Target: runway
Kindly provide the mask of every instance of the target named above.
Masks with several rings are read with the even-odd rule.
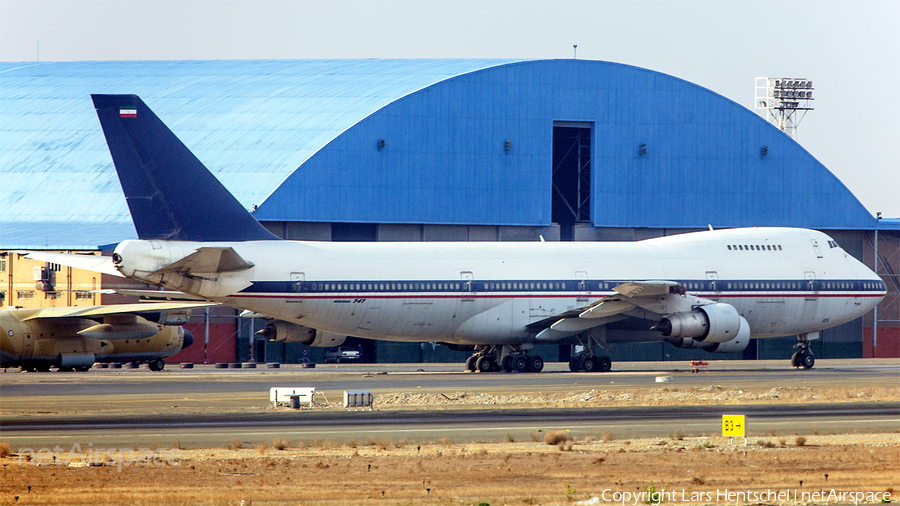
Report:
[[[459,391],[498,394],[506,393],[686,389],[716,385],[722,388],[772,388],[782,386],[803,386],[814,391],[839,386],[871,387],[900,382],[900,365],[895,361],[822,361],[811,371],[787,369],[783,361],[716,363],[708,373],[691,374],[681,363],[622,363],[617,372],[590,374],[563,372],[561,364],[554,364],[541,374],[471,374],[456,372],[456,364],[404,365],[337,365],[309,370],[289,367],[283,370],[217,370],[204,368],[153,373],[146,371],[99,371],[86,373],[0,374],[0,439],[14,448],[82,445],[131,447],[179,445],[190,447],[220,446],[236,438],[249,445],[280,439],[303,441],[330,440],[337,443],[386,437],[416,442],[447,440],[458,442],[529,440],[547,430],[564,429],[583,437],[612,431],[616,438],[667,437],[674,433],[697,436],[721,433],[721,414],[746,414],[750,435],[807,433],[893,432],[900,428],[900,402],[855,402],[790,404],[629,406],[526,409],[469,408],[365,411],[273,409],[267,400],[270,386],[314,386],[332,402],[339,402],[344,389],[370,389],[376,396],[392,392],[435,392],[447,395]],[[655,383],[659,375],[672,376],[672,383]]]
[[[68,447],[75,444],[110,447],[170,444],[178,439],[180,443],[201,446],[220,446],[238,437],[248,445],[279,439],[311,441],[330,439],[340,444],[347,440],[365,441],[370,438],[403,438],[410,442],[436,441],[443,438],[456,442],[504,441],[509,439],[528,440],[532,434],[552,430],[569,430],[581,436],[611,431],[619,438],[667,437],[677,432],[687,435],[715,434],[721,431],[721,414],[743,414],[756,434],[802,432],[814,425],[824,433],[858,431],[882,432],[896,429],[900,420],[900,403],[852,403],[843,405],[815,404],[800,406],[762,406],[752,405],[681,407],[677,406],[653,407],[500,410],[392,411],[321,412],[307,411],[284,411],[267,413],[218,415],[198,414],[149,416],[81,417],[66,420],[38,417],[5,421],[2,425],[3,440],[13,447],[56,446]]]

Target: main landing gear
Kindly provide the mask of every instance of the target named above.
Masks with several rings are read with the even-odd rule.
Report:
[[[582,341],[583,351],[573,355],[569,362],[569,367],[572,372],[607,372],[611,370],[611,358],[605,355],[597,357],[594,352],[596,346],[596,342],[592,336],[588,334],[586,342]]]
[[[799,350],[791,356],[791,367],[798,368],[810,369],[814,367],[815,359],[809,345],[809,338],[808,334],[798,335],[798,343],[793,346]]]
[[[598,357],[587,352],[581,352],[569,360],[569,367],[572,372],[607,372],[611,370],[611,358],[605,355]]]
[[[165,363],[163,359],[156,359],[148,362],[148,368],[152,371],[161,371],[165,368]]]
[[[483,372],[540,372],[544,366],[544,360],[538,355],[528,355],[526,350],[517,346],[507,345],[498,346],[494,345],[490,346],[476,346],[476,352],[466,360],[466,370],[472,372],[478,371]]]

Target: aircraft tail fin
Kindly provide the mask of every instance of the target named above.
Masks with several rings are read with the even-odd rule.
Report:
[[[234,197],[150,109],[137,95],[91,95],[136,229],[140,239],[154,239],[210,242],[215,241],[275,240],[280,239],[266,230]]]

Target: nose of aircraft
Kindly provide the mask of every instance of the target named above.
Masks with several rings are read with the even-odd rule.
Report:
[[[189,330],[185,329],[184,328],[183,343],[182,349],[185,349],[189,347],[193,344],[194,340],[194,338],[192,334]]]
[[[870,268],[861,262],[849,255],[846,256],[853,269],[855,278],[870,283],[876,283],[878,294],[873,296],[866,297],[860,306],[860,314],[865,314],[879,304],[886,294],[884,290],[885,284],[881,277]]]

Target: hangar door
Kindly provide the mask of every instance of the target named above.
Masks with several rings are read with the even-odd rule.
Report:
[[[553,127],[553,141],[552,158],[553,162],[552,187],[552,222],[560,225],[560,239],[564,241],[574,240],[574,224],[590,222],[592,122],[555,121]]]

